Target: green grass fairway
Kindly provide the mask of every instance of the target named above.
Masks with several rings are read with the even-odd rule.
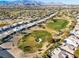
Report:
[[[64,29],[68,23],[68,21],[67,20],[57,19],[53,19],[53,20],[47,23],[47,27],[51,29],[58,30]]]
[[[39,38],[43,39],[42,40],[42,42],[47,41],[49,41],[45,39],[51,39],[51,34],[50,33],[46,31],[41,31],[39,30],[37,31],[32,32],[32,36],[33,36],[38,39]],[[37,41],[38,41],[38,40],[37,39]]]
[[[44,42],[48,42],[51,43],[52,38],[51,40],[52,36],[49,32],[45,31],[36,30],[38,31],[34,31],[30,34],[26,36],[25,36],[19,41],[18,46],[20,48],[25,52],[34,52],[38,50],[38,49],[42,47]],[[40,41],[40,39],[41,39],[41,40]]]

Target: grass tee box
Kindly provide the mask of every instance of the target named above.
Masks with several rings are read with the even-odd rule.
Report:
[[[51,43],[52,38],[51,40],[52,36],[49,32],[40,30],[36,30],[38,31],[33,31],[32,33],[28,35],[23,37],[19,42],[18,47],[20,48],[25,52],[32,52],[30,53],[37,51],[38,51],[39,48],[43,48],[42,47],[45,41],[46,42]]]
[[[58,30],[64,29],[68,23],[68,21],[67,20],[59,19],[53,19],[53,20],[47,23],[47,27],[51,29]]]

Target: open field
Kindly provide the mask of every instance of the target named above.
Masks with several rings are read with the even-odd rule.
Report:
[[[53,19],[53,20],[47,23],[47,27],[51,29],[58,30],[60,30],[66,28],[66,27],[68,23],[68,21],[67,20],[57,19]]]
[[[42,46],[43,46],[45,42],[51,43],[52,39],[52,38],[51,34],[46,31],[45,31],[37,30],[39,31],[34,31],[30,34],[25,36],[20,40],[18,45],[19,47],[20,48],[27,53],[27,52],[31,52],[31,53],[36,51],[40,48],[42,48]]]

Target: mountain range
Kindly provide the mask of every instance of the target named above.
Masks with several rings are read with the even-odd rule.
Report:
[[[50,3],[46,3],[42,1],[34,0],[17,0],[15,1],[0,1],[0,6],[23,6],[32,5],[36,6],[43,5],[56,5],[54,4],[58,5],[56,4],[60,5],[64,3],[56,3],[52,2]]]
[[[32,0],[34,1],[28,0],[21,0],[23,1],[18,0],[16,1],[0,1],[0,5],[40,5],[44,4],[44,3],[40,1],[36,1]]]

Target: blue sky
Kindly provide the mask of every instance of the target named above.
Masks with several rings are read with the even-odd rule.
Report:
[[[18,1],[16,0],[0,0],[1,1]]]
[[[40,1],[48,3],[49,2],[61,3],[68,4],[79,4],[79,0],[37,0],[35,1]],[[1,1],[18,1],[16,0],[0,0]],[[29,0],[31,1],[33,0]]]

